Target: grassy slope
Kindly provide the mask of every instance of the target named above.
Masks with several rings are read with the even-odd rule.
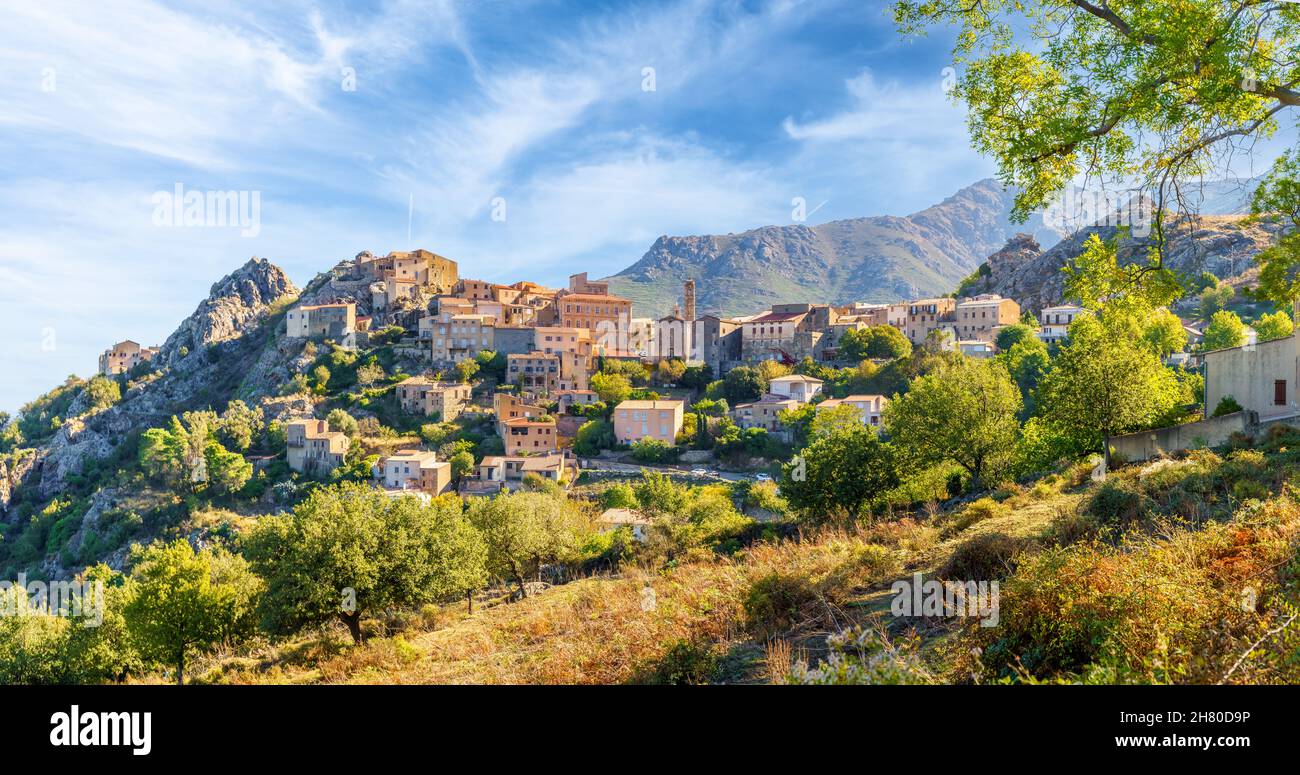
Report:
[[[986,499],[849,532],[828,530],[777,543],[761,542],[730,559],[700,554],[659,572],[635,569],[555,587],[521,603],[481,600],[471,616],[459,605],[423,611],[393,637],[377,637],[355,650],[333,633],[243,655],[208,659],[206,680],[219,682],[436,683],[613,683],[664,680],[682,643],[709,655],[706,677],[713,682],[766,682],[786,676],[794,659],[816,664],[826,654],[826,635],[857,625],[878,626],[917,642],[930,679],[949,681],[1033,680],[1179,682],[1276,682],[1296,679],[1285,655],[1296,647],[1287,631],[1264,640],[1242,663],[1232,667],[1259,637],[1277,626],[1297,600],[1300,507],[1286,482],[1300,470],[1300,435],[1232,455],[1197,452],[1181,460],[1128,467],[1101,486],[1088,481],[1086,465]],[[920,572],[930,577],[952,575],[952,567],[985,569],[1002,579],[1002,625],[985,630],[968,620],[901,620],[889,615],[890,582]],[[753,617],[746,612],[746,596],[776,575],[781,590],[803,590],[778,607],[783,616]],[[1240,605],[1243,589],[1259,600],[1254,611]],[[988,547],[1016,549],[1011,562]]]

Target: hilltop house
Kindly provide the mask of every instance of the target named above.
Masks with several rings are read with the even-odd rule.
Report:
[[[994,294],[982,294],[974,297],[964,298],[957,302],[955,308],[955,327],[958,340],[971,340],[991,342],[1002,327],[1019,322],[1021,315],[1020,305],[1013,300]]]
[[[1040,313],[1040,328],[1038,336],[1044,343],[1050,345],[1057,344],[1064,340],[1068,332],[1068,328],[1075,318],[1082,314],[1086,311],[1080,306],[1067,304],[1047,307],[1043,308]]]
[[[487,456],[477,466],[475,478],[465,483],[465,495],[495,494],[503,487],[512,491],[521,486],[525,476],[530,473],[555,482],[573,483],[578,473],[576,460],[562,450],[541,455],[513,456]]]
[[[319,339],[332,339],[346,346],[353,344],[357,327],[356,304],[351,302],[314,305],[300,305],[289,310],[286,316],[286,336],[290,338]]]
[[[110,376],[128,372],[141,362],[152,360],[160,352],[157,347],[146,348],[131,340],[117,343],[99,356],[99,374]]]
[[[816,411],[830,410],[840,406],[852,406],[858,411],[861,421],[865,424],[876,428],[880,428],[883,409],[890,399],[882,395],[870,394],[854,394],[841,399],[829,399],[816,405]]]

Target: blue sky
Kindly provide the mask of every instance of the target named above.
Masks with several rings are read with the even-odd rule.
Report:
[[[121,338],[159,344],[222,276],[257,254],[282,266],[298,284],[355,253],[424,247],[458,260],[463,276],[556,283],[575,270],[602,277],[635,262],[661,234],[721,233],[791,221],[791,199],[806,198],[812,221],[917,210],[994,171],[968,148],[962,111],[947,102],[941,86],[950,42],[941,34],[918,40],[900,39],[882,3],[832,0],[593,2],[486,0],[351,4],[295,2],[225,4],[107,0],[72,5],[49,0],[7,6],[0,42],[0,307],[7,375],[0,383],[0,409],[12,410],[72,373],[92,374],[99,351]],[[260,233],[244,237],[237,228],[155,226],[151,197],[180,183],[188,190],[254,190],[261,196]],[[505,221],[492,220],[494,199],[505,202]],[[644,89],[646,67],[654,70],[654,90]],[[355,73],[355,89],[345,88],[345,68]]]

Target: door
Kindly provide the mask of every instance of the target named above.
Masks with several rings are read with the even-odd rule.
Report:
[[[1274,405],[1281,406],[1286,405],[1287,401],[1286,392],[1287,380],[1274,380]]]

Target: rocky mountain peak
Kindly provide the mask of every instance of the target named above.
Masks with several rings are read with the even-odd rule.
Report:
[[[170,366],[177,366],[191,353],[202,348],[241,336],[253,324],[265,317],[274,302],[284,297],[297,295],[299,291],[282,269],[263,258],[253,257],[241,267],[212,285],[208,298],[201,302],[193,314],[183,322],[162,347],[163,362]]]

